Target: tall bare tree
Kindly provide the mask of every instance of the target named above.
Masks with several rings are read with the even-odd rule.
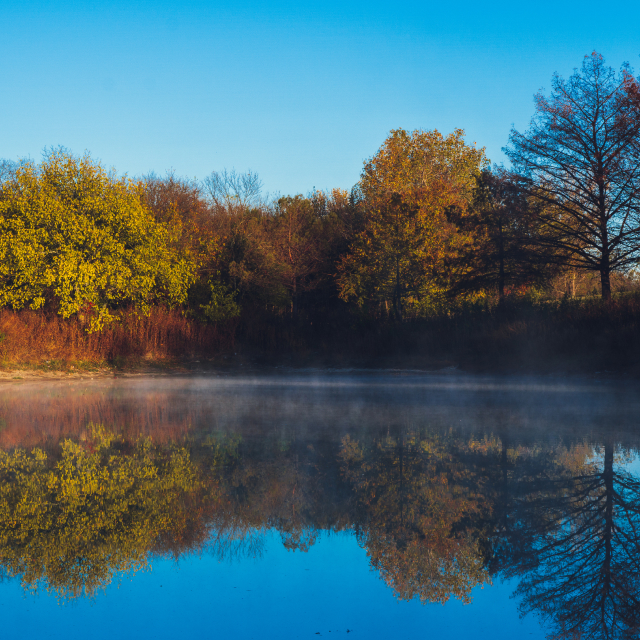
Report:
[[[640,255],[640,90],[630,68],[625,63],[618,74],[613,68],[606,66],[602,56],[594,52],[585,58],[581,67],[566,81],[556,74],[553,79],[551,97],[536,94],[536,111],[528,131],[521,133],[513,128],[505,152],[512,161],[515,172],[529,179],[529,191],[549,206],[545,221],[550,232],[545,239],[547,244],[563,250],[559,254],[567,266],[599,272],[603,300],[611,299],[611,271],[623,271],[638,262]]]
[[[15,172],[17,167],[16,163],[10,160],[0,158],[0,186],[6,181],[7,181],[15,176]]]
[[[203,180],[205,190],[215,208],[230,212],[240,209],[247,209],[259,205],[262,187],[262,183],[258,175],[251,171],[244,173],[238,173],[234,170],[225,169],[219,172],[214,171]]]

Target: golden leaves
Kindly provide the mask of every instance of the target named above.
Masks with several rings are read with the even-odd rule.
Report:
[[[27,164],[18,169],[15,179],[4,185],[0,202],[0,306],[40,308],[48,302],[55,302],[59,313],[65,318],[89,307],[89,330],[96,330],[113,319],[112,309],[118,304],[131,303],[144,310],[160,298],[174,304],[185,301],[187,288],[193,279],[195,266],[186,256],[177,256],[169,250],[169,232],[164,225],[156,223],[142,202],[140,185],[106,171],[87,155],[77,158],[60,150],[49,155],[39,166]]]
[[[447,221],[446,213],[451,207],[465,208],[470,201],[477,174],[488,164],[483,150],[467,145],[463,138],[464,132],[460,129],[445,137],[437,131],[407,131],[400,129],[393,131],[375,156],[365,164],[360,183],[365,200],[367,213],[363,232],[352,244],[349,253],[340,264],[338,279],[341,297],[346,300],[355,298],[360,304],[370,301],[381,302],[393,300],[395,311],[401,318],[406,305],[417,307],[441,296],[446,285],[445,259],[457,247],[456,228]]]

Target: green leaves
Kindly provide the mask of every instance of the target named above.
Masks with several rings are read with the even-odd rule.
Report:
[[[239,316],[241,311],[240,307],[235,300],[235,293],[230,291],[223,283],[214,280],[209,282],[211,297],[209,303],[200,307],[204,316],[212,322],[217,322],[227,320]]]

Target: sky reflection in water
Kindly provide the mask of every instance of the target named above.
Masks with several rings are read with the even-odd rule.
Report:
[[[148,379],[8,385],[0,388],[0,446],[4,450],[0,526],[0,560],[5,577],[0,600],[8,630],[25,637],[96,637],[173,637],[179,634],[247,638],[335,636],[370,638],[414,637],[543,638],[554,632],[585,633],[584,637],[637,637],[640,620],[638,566],[640,559],[640,486],[637,481],[637,387],[616,382],[470,378],[450,376],[367,374],[317,376],[311,372],[296,377]],[[42,454],[18,454],[17,447]]]

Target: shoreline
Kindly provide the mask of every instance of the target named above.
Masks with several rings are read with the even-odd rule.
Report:
[[[141,366],[119,367],[100,366],[95,368],[39,368],[19,365],[0,369],[0,384],[19,382],[112,379],[211,377],[234,377],[239,374],[255,375],[364,374],[413,375],[450,375],[515,377],[578,378],[636,380],[640,379],[640,370],[636,367],[626,370],[588,370],[569,367],[547,368],[543,370],[524,365],[512,368],[459,366],[448,363],[384,362],[375,363],[369,362],[318,363],[312,362],[283,363],[282,361],[258,362],[243,359],[231,362],[203,362],[195,361],[169,364],[165,362],[149,363]]]

